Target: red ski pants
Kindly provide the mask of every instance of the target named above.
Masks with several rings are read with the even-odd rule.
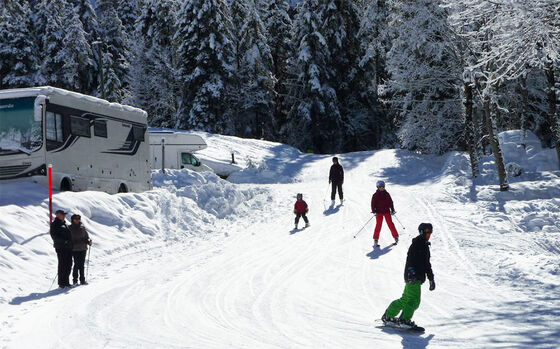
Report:
[[[397,238],[399,236],[394,224],[390,213],[386,213],[388,214],[377,214],[376,217],[376,224],[373,238],[375,239],[379,239],[379,237],[383,221],[384,217],[390,230],[392,234],[393,238]]]

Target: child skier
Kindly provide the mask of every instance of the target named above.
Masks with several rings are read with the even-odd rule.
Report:
[[[408,251],[404,274],[405,284],[405,288],[401,298],[394,301],[390,304],[381,318],[385,325],[418,331],[425,331],[422,327],[417,326],[411,319],[415,311],[420,306],[421,284],[425,281],[427,275],[430,285],[428,290],[433,291],[435,288],[435,283],[430,261],[430,244],[429,240],[432,232],[432,224],[428,223],[421,223],[418,228],[420,235],[413,239],[410,247]],[[402,311],[400,317],[396,316]]]
[[[385,189],[385,182],[381,180],[377,182],[377,191],[373,194],[371,202],[371,210],[376,216],[376,224],[373,237],[374,241],[374,247],[378,246],[378,241],[384,217],[395,241],[395,244],[398,243],[398,239],[399,235],[392,220],[391,215],[395,214],[393,202],[391,196]]]
[[[294,206],[294,214],[296,215],[295,222],[295,229],[299,228],[298,227],[298,223],[301,216],[302,217],[305,223],[305,227],[309,227],[309,222],[307,217],[306,215],[309,209],[307,203],[303,200],[303,196],[300,192],[297,195],[297,200]]]

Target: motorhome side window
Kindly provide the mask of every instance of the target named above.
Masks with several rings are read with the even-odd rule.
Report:
[[[146,128],[137,126],[133,126],[133,136],[135,141],[143,141],[145,140],[145,136]]]
[[[107,126],[106,121],[101,120],[97,120],[95,121],[94,122],[94,135],[98,137],[108,138],[107,137]]]
[[[89,119],[79,117],[75,116],[70,116],[70,127],[72,135],[87,137],[91,137],[91,133]]]
[[[47,141],[62,143],[64,138],[63,137],[62,118],[61,114],[50,112],[46,112],[46,137]]]

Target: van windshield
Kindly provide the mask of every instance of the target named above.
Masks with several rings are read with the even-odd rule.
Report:
[[[6,99],[0,99],[0,155],[6,155],[18,153],[30,153],[39,149],[42,145],[42,121],[34,121],[34,97],[24,97],[26,98]]]

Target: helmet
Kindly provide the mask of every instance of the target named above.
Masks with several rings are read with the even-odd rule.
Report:
[[[298,193],[297,195],[297,199],[302,199],[303,197],[302,193]]]
[[[381,180],[380,179],[377,183],[377,187],[385,187],[385,182]]]
[[[422,235],[429,233],[431,234],[433,230],[433,227],[431,223],[421,223],[418,228],[419,232],[419,234],[423,234]]]

